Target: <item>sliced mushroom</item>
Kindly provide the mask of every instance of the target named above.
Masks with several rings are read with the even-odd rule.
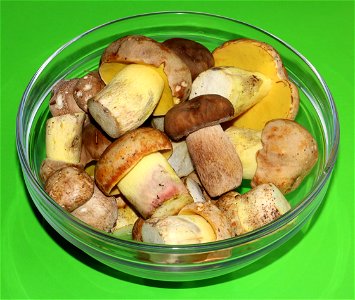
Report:
[[[286,194],[296,189],[307,175],[308,175],[318,160],[318,149],[316,141],[308,131],[302,126],[294,121],[285,119],[272,120],[268,122],[262,132],[262,142],[263,148],[259,150],[256,157],[257,163],[257,169],[251,183],[252,187],[265,183],[271,182],[279,188],[282,193]]]
[[[188,149],[195,168],[203,185],[210,196],[215,197],[235,188],[240,185],[242,178],[242,165],[233,145],[229,139],[225,134],[219,123],[228,120],[234,113],[233,106],[229,100],[219,95],[202,95],[188,101],[181,103],[173,107],[165,116],[165,131],[172,139],[177,140],[185,136]]]

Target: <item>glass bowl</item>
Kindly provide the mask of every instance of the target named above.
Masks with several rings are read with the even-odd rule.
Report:
[[[286,43],[270,33],[246,23],[220,16],[194,12],[158,12],[119,19],[96,27],[82,34],[62,46],[45,61],[32,78],[25,91],[19,109],[17,119],[17,149],[23,173],[23,177],[30,195],[37,208],[50,225],[65,238],[73,244],[101,262],[115,269],[140,277],[159,280],[182,281],[197,280],[219,276],[239,269],[255,261],[287,241],[308,222],[324,199],[336,158],[339,141],[339,126],[336,109],[330,92],[322,77],[307,59]],[[120,37],[133,34],[145,35],[159,41],[174,37],[182,37],[194,40],[203,44],[211,50],[228,40],[245,37],[263,41],[270,44],[280,53],[291,80],[298,86],[300,94],[300,109],[296,120],[310,131],[317,141],[319,149],[319,161],[297,190],[286,196],[293,208],[279,219],[257,230],[238,237],[206,244],[174,246],[142,244],[93,229],[66,212],[47,195],[39,178],[40,165],[45,156],[45,122],[50,117],[48,103],[51,89],[60,79],[67,78],[80,77],[89,71],[97,68],[102,52],[107,45]]]

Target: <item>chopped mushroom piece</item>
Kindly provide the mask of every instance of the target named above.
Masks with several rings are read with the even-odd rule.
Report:
[[[268,122],[262,132],[262,142],[263,148],[257,152],[257,169],[251,183],[252,187],[265,183],[271,182],[279,188],[282,193],[286,194],[296,189],[302,181],[310,172],[318,159],[318,149],[316,141],[308,131],[302,126],[294,121],[283,119],[273,120]]]
[[[233,106],[229,100],[219,95],[202,95],[195,98],[177,105],[172,108],[165,116],[165,131],[172,139],[177,140],[185,136],[188,149],[195,168],[204,187],[211,197],[218,196],[239,186],[242,179],[242,166],[237,153],[233,145],[222,129],[220,123],[229,119],[234,113]]]

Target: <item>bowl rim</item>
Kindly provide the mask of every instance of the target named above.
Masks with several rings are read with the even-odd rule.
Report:
[[[73,38],[61,46],[48,57],[35,73],[26,87],[20,102],[16,120],[16,145],[19,159],[24,173],[26,173],[28,180],[37,193],[48,202],[50,208],[55,210],[66,218],[68,222],[74,223],[79,229],[101,241],[117,246],[123,246],[133,250],[148,251],[154,253],[165,253],[165,251],[173,249],[175,253],[179,252],[189,254],[204,251],[219,250],[231,247],[235,247],[243,244],[263,237],[277,231],[297,217],[305,208],[309,206],[314,198],[322,189],[330,177],[336,161],[338,153],[340,134],[340,130],[337,109],[332,95],[326,82],[314,66],[300,52],[284,41],[275,35],[261,28],[243,21],[221,15],[194,11],[183,11],[161,11],[137,14],[115,19],[101,24],[86,31]],[[42,186],[37,180],[34,173],[29,164],[29,154],[26,147],[23,142],[23,133],[27,135],[26,141],[28,142],[29,128],[27,133],[23,131],[21,117],[28,95],[37,79],[49,63],[61,52],[66,48],[81,38],[101,28],[116,23],[138,18],[157,15],[170,15],[168,14],[181,15],[196,15],[224,20],[246,26],[258,31],[274,39],[290,50],[300,58],[310,68],[321,84],[333,113],[333,139],[329,141],[332,146],[329,155],[327,155],[324,169],[315,184],[313,190],[309,192],[305,199],[281,217],[274,221],[260,228],[246,234],[236,237],[224,240],[201,244],[185,245],[166,245],[142,243],[118,238],[112,234],[97,230],[74,217],[69,213],[63,210],[52,198],[47,195]],[[36,108],[36,113],[41,103],[37,104]]]

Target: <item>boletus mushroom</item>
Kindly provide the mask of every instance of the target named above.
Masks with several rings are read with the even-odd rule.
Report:
[[[193,201],[186,188],[169,164],[166,159],[160,151],[166,151],[172,148],[169,138],[162,131],[147,127],[141,127],[127,133],[116,140],[104,151],[97,163],[95,170],[95,179],[98,186],[107,196],[116,185],[120,191],[124,196],[139,213],[145,219],[150,217],[154,214],[160,215],[171,214],[175,214],[185,205]]]
[[[178,140],[185,136],[188,150],[196,170],[203,185],[210,196],[215,197],[220,195],[237,187],[241,184],[242,176],[242,165],[235,149],[233,145],[219,124],[224,121],[229,120],[234,114],[233,106],[229,100],[220,95],[202,95],[188,101],[179,104],[170,109],[165,118],[165,132],[174,140]]]
[[[232,191],[225,194],[217,200],[216,204],[227,219],[229,224],[229,228],[233,231],[233,235],[236,236],[255,230],[275,220],[288,211],[291,207],[287,200],[281,192],[275,185],[269,183],[260,185],[241,195],[239,193]]]
[[[251,186],[254,187],[260,184],[271,182],[279,188],[282,193],[286,194],[296,189],[307,175],[309,174],[318,159],[318,149],[316,141],[310,133],[301,125],[294,121],[286,119],[276,119],[268,122],[262,132],[261,140],[262,144],[262,149],[258,151],[256,156],[257,164],[256,172],[251,182]]]

